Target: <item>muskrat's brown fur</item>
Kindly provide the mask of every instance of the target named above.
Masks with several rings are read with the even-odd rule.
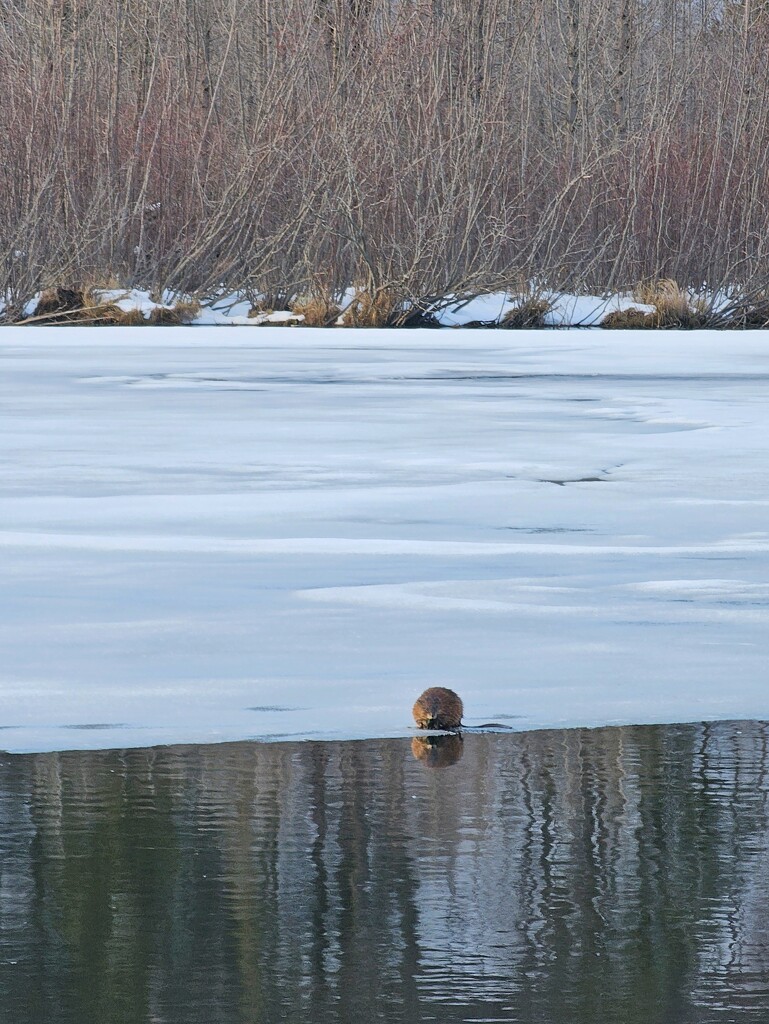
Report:
[[[443,687],[430,687],[422,693],[415,703],[413,709],[413,715],[418,728],[426,729],[456,730],[460,728],[463,714],[463,705],[461,699],[453,690]]]

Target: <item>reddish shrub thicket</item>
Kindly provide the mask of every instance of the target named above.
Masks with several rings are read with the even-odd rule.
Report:
[[[225,4],[140,0],[61,4],[54,0],[13,0],[0,26],[0,294],[16,306],[36,290],[111,274],[122,283],[202,292],[235,285],[250,294],[314,295],[319,278],[330,296],[358,282],[389,303],[483,290],[535,279],[555,287],[618,288],[643,279],[673,278],[684,284],[739,282],[757,293],[766,288],[769,229],[769,71],[769,17],[761,4],[747,17],[731,4],[671,5],[664,0],[597,0],[587,5],[568,0],[444,0],[440,5],[413,0],[242,0]],[[352,320],[386,315],[358,304]]]

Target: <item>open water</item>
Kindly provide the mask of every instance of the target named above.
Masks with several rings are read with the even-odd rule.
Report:
[[[0,765],[0,1020],[5,1024],[266,1024],[279,1021],[345,1024],[368,1022],[521,1022],[525,1024],[765,1024],[769,1019],[769,723],[723,723],[468,735],[432,745],[424,738],[341,742],[253,743],[1,756]]]

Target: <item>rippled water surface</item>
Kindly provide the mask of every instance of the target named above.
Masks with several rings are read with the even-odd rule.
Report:
[[[768,726],[764,722],[708,725],[557,731],[509,735],[469,735],[430,747],[425,740],[229,745],[5,756],[0,767],[0,1020],[14,1023],[211,1022],[517,1021],[532,1024],[666,1024],[769,1020]]]

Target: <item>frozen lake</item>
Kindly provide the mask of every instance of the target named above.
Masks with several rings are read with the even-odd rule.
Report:
[[[463,695],[469,725],[493,720],[518,728],[769,717],[766,676],[769,608],[769,338],[765,333],[369,331],[251,328],[106,329],[5,327],[0,334],[0,580],[0,748],[18,752],[259,738],[354,738],[407,736],[414,697],[428,685],[449,685]]]

